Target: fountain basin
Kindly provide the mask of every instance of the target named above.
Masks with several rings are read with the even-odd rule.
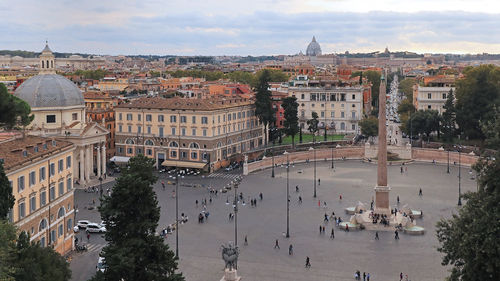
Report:
[[[346,208],[345,209],[345,213],[349,215],[354,215],[355,213],[355,207],[348,207]]]
[[[422,216],[422,212],[418,210],[411,210],[412,214],[413,217],[416,218],[421,218]]]
[[[347,227],[348,225],[348,229],[351,231],[352,230],[355,230],[353,231],[361,229],[359,224],[355,224],[350,222],[344,221],[345,222],[341,222],[338,227],[341,229],[345,230]]]
[[[425,229],[423,227],[419,226],[409,226],[404,228],[404,232],[411,235],[423,235],[425,231]]]

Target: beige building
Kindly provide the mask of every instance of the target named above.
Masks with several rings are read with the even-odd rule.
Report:
[[[455,93],[455,88],[450,86],[434,87],[423,87],[419,85],[415,85],[413,89],[413,101],[414,105],[417,110],[435,110],[442,114],[445,111],[443,107],[444,107],[448,95],[451,89]]]
[[[25,81],[15,90],[15,95],[28,103],[35,118],[28,128],[31,135],[58,137],[62,137],[76,145],[74,156],[73,174],[75,179],[79,177],[79,183],[83,185],[89,182],[93,177],[98,178],[106,173],[106,135],[109,133],[104,126],[86,119],[85,103],[82,93],[76,85],[65,77],[55,74],[54,55],[47,45],[40,56],[40,63],[41,67],[40,74]]]
[[[116,155],[128,157],[140,154],[156,159],[157,167],[160,163],[168,167],[188,167],[214,171],[232,161],[240,161],[242,154],[263,145],[264,127],[260,123],[255,115],[255,107],[253,101],[241,98],[190,99],[173,98],[169,99],[157,98],[142,98],[115,107],[116,125]]]
[[[39,241],[43,247],[51,246],[62,255],[73,249],[73,228],[75,221],[73,179],[73,167],[75,162],[73,156],[75,148],[72,142],[59,139],[33,136],[27,136],[5,141],[0,144],[0,159],[4,164],[5,171],[11,185],[15,199],[15,204],[9,215],[9,220],[15,224],[20,230],[29,233],[32,241]]]

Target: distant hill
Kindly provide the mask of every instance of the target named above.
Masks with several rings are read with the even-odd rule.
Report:
[[[28,58],[32,58],[37,57],[41,54],[40,52],[36,52],[19,50],[0,50],[0,55],[21,56],[19,57]],[[58,58],[66,58],[72,55],[78,55],[83,57],[86,58],[93,55],[88,54],[74,53],[64,53],[54,52],[55,57]]]

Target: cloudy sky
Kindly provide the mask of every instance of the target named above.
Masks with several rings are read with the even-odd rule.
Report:
[[[325,53],[382,51],[387,45],[392,50],[444,53],[500,53],[500,1],[494,0],[305,0],[76,0],[0,0],[0,29],[2,33],[0,49],[15,49],[41,51],[47,38],[52,49],[61,52],[75,52],[103,54],[246,55],[294,54],[305,50],[314,34]]]

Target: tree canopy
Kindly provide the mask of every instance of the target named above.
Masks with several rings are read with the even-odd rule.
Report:
[[[15,199],[12,192],[12,187],[6,175],[4,170],[4,166],[2,162],[0,162],[0,220],[5,219],[7,216],[10,210],[14,206],[15,200]]]
[[[176,273],[178,263],[168,245],[164,244],[163,239],[155,234],[160,216],[160,210],[156,195],[151,186],[157,179],[153,174],[154,161],[142,155],[130,158],[129,167],[123,171],[113,188],[113,196],[104,198],[99,209],[102,219],[106,222],[107,230],[105,237],[109,244],[102,249],[106,267],[104,274],[97,274],[93,280],[150,280],[179,281],[184,279],[181,273]]]
[[[359,123],[359,125],[361,128],[361,133],[368,138],[373,137],[378,135],[378,118],[372,116],[367,118],[362,119]]]
[[[439,135],[440,122],[441,118],[439,114],[436,110],[419,110],[411,115],[406,122],[404,127],[405,133],[410,134],[410,132],[413,136],[426,134],[428,141],[432,132],[438,132]]]
[[[25,101],[18,98],[8,93],[7,89],[3,83],[0,83],[0,126],[4,126],[8,129],[14,128],[18,126],[24,127],[30,124],[34,118],[34,115],[30,115],[31,109],[29,105]]]
[[[441,127],[444,141],[449,143],[452,142],[455,134],[456,124],[454,98],[453,90],[451,88],[447,96],[447,99],[443,108],[445,110],[442,114],[442,125]]]
[[[282,105],[284,109],[284,115],[285,119],[284,123],[285,133],[288,135],[292,136],[292,146],[295,146],[294,139],[295,135],[299,132],[298,115],[298,106],[297,99],[294,97],[288,97],[283,100]]]
[[[313,135],[313,142],[315,142],[315,136],[319,129],[318,126],[319,122],[318,118],[318,114],[314,111],[312,113],[312,118],[308,120],[307,119],[308,129]]]
[[[408,100],[412,101],[413,99],[413,87],[416,83],[416,80],[413,78],[406,78],[399,82],[399,91],[403,93]]]
[[[264,124],[266,128],[265,133],[265,143],[267,146],[268,125],[274,123],[275,119],[274,111],[272,107],[271,92],[269,89],[269,83],[271,80],[271,75],[268,69],[264,69],[262,73],[259,78],[259,82],[256,88],[256,96],[255,105],[256,109],[255,113],[259,120]]]
[[[366,71],[362,72],[363,74],[368,80],[372,85],[371,88],[372,95],[372,99],[371,103],[373,107],[377,108],[378,106],[378,101],[380,84],[380,80],[381,76],[380,72],[371,70]],[[356,77],[361,75],[361,72],[355,72],[350,76],[352,77]],[[377,111],[374,112],[378,112],[378,109]]]

